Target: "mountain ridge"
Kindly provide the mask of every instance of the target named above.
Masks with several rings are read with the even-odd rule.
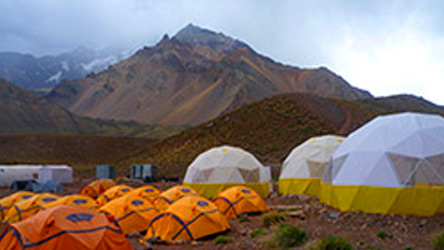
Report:
[[[138,51],[131,57],[97,74],[92,74],[78,81],[61,83],[46,97],[51,101],[75,113],[95,118],[101,118],[127,121],[132,120],[141,123],[156,123],[170,125],[197,125],[228,111],[273,95],[296,92],[313,93],[321,96],[353,99],[372,98],[370,93],[352,86],[343,79],[326,68],[312,69],[300,69],[296,67],[285,66],[257,53],[246,44],[222,34],[200,28],[193,25],[188,25],[173,37],[165,36],[153,47],[146,47]]]
[[[100,51],[91,49],[84,46],[80,46],[73,50],[55,55],[35,56],[29,53],[9,52],[0,52],[0,76],[5,79],[14,84],[21,87],[32,90],[38,90],[52,88],[64,80],[77,80],[93,72],[98,72],[119,61],[129,56],[123,53],[112,51]]]

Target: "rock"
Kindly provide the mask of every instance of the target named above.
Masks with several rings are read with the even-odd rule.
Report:
[[[307,195],[303,194],[300,194],[297,196],[300,201],[304,201],[303,202],[308,200],[312,198],[311,197]]]
[[[239,227],[238,231],[240,234],[244,236],[250,234],[248,233],[252,231],[250,230],[252,229],[248,228]]]
[[[272,193],[269,197],[271,198],[269,199],[278,198],[279,196],[279,194],[277,193]]]
[[[303,208],[303,206],[299,205],[277,205],[275,206],[269,206],[271,210],[283,211],[294,210],[299,210]]]
[[[362,230],[368,227],[368,225],[369,224],[365,223],[363,224],[362,224],[360,228],[362,229],[360,230]]]
[[[299,218],[299,219],[304,220],[306,217],[303,210],[297,210],[299,211],[295,211],[286,213],[287,216]]]
[[[336,220],[340,217],[340,213],[330,213],[328,216],[329,219]]]
[[[320,209],[318,213],[321,214],[325,214],[327,212],[327,208],[323,208],[321,209]]]
[[[421,219],[419,224],[424,225],[426,225],[428,221],[427,219]]]

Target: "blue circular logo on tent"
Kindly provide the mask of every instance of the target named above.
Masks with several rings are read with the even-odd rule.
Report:
[[[78,204],[86,204],[87,202],[87,200],[83,199],[77,199],[73,200],[73,203]]]
[[[141,200],[133,200],[131,203],[136,206],[142,205],[145,203]]]
[[[52,202],[56,200],[55,198],[43,198],[42,201],[47,203],[48,202]]]
[[[123,192],[129,192],[131,190],[129,188],[125,188],[120,190]]]
[[[146,189],[145,192],[148,193],[154,192],[154,190],[152,189]]]
[[[28,199],[32,197],[32,195],[26,195],[22,196],[22,199]]]
[[[241,192],[244,193],[248,194],[252,192],[251,191],[247,189],[242,189]]]
[[[201,200],[202,201],[198,201],[197,204],[197,205],[202,207],[210,205],[208,203],[208,202]]]
[[[189,192],[192,191],[188,188],[182,188],[181,191],[184,192]]]
[[[95,216],[91,214],[81,213],[73,213],[65,218],[75,223],[83,221],[89,221]]]

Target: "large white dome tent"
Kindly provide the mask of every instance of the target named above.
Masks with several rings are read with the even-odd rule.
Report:
[[[220,192],[231,186],[242,185],[250,187],[263,196],[267,196],[270,192],[270,185],[271,177],[264,166],[250,153],[240,148],[224,145],[226,146],[216,147],[202,153],[191,163],[187,169],[183,182],[184,185],[192,188],[198,191],[200,195],[209,198],[215,197]]]
[[[322,187],[322,195],[321,200],[342,210],[351,211],[360,211],[374,213],[428,215],[443,211],[444,189],[444,118],[438,115],[434,115],[414,113],[402,113],[377,117],[351,134],[334,153],[324,176]]]
[[[328,165],[331,156],[342,142],[344,138],[340,136],[330,135],[324,135],[311,138],[307,140],[293,149],[284,161],[282,167],[279,179],[279,192],[284,195],[295,194],[306,194],[317,197],[319,194],[321,179],[325,169]]]

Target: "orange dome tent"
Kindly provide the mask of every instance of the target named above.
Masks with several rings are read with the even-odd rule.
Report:
[[[214,204],[205,198],[198,196],[188,196],[182,198],[174,203],[164,212],[160,214],[150,223],[145,240],[158,240],[176,243],[180,241],[185,242],[192,241],[211,235],[224,232],[230,229],[230,225],[224,215],[222,215]]]
[[[183,197],[188,196],[196,196],[198,195],[196,191],[195,190],[188,187],[182,186],[175,186],[160,194],[159,196],[154,199],[154,202],[158,210],[163,211],[167,209],[172,203],[178,200]]]
[[[236,186],[228,189],[219,193],[217,197],[213,200],[214,204],[218,207],[222,214],[223,214],[228,218],[235,218],[242,214],[249,213],[262,212],[269,211],[269,208],[265,202],[260,195],[250,188],[243,186]]]
[[[101,206],[105,205],[108,202],[114,199],[122,196],[129,193],[129,192],[133,190],[133,188],[129,186],[125,185],[117,185],[107,190],[99,196],[96,200],[96,201],[100,207]]]
[[[158,195],[162,193],[161,191],[156,188],[152,186],[144,186],[133,190],[130,193],[148,200],[153,201]]]
[[[155,207],[153,202],[140,197],[133,194],[129,194],[115,199],[102,206],[99,210],[113,216],[116,222],[121,228],[123,233],[127,235],[133,233],[139,232],[147,230],[149,224],[159,213]]]
[[[85,186],[80,190],[80,194],[83,195],[88,196],[94,199],[98,197],[107,190],[112,187],[117,185],[113,180],[109,179],[99,179],[92,182]]]
[[[4,198],[0,200],[0,214],[1,218],[0,218],[3,222],[3,220],[7,214],[9,209],[13,205],[17,202],[22,200],[31,198],[35,194],[31,192],[25,191],[19,191]]]
[[[41,211],[44,207],[44,206],[57,200],[59,196],[53,194],[47,193],[37,194],[30,198],[15,203],[9,210],[5,217],[4,222],[11,224],[25,219]]]
[[[87,196],[79,195],[75,194],[73,195],[69,195],[62,197],[55,201],[51,203],[45,204],[43,206],[45,209],[54,207],[64,205],[78,206],[90,209],[94,209],[98,207],[96,201],[91,198]]]
[[[21,222],[15,223],[3,229],[0,235],[0,249],[5,250],[33,249],[56,250],[60,249],[69,250],[106,250],[110,249],[133,250],[128,240],[121,232],[117,225],[113,223],[104,215],[95,211],[81,207],[75,206],[58,206],[53,208],[43,211]]]

